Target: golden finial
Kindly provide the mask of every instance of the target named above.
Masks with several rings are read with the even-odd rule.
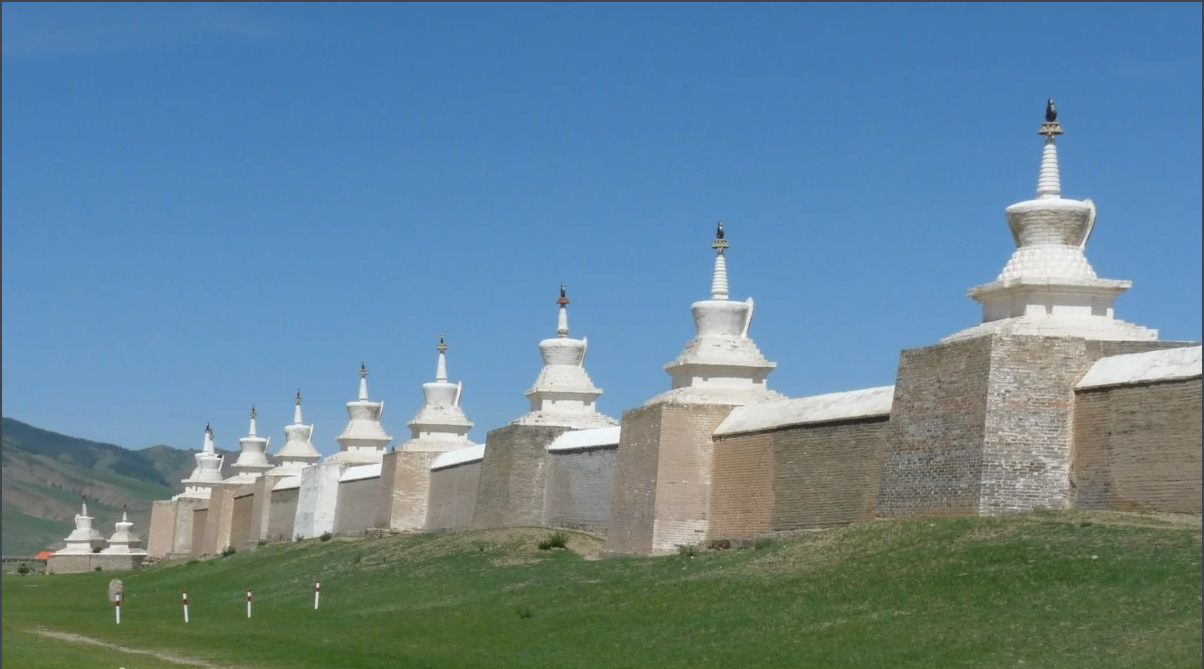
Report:
[[[1051,97],[1047,102],[1045,113],[1045,119],[1038,134],[1051,139],[1056,136],[1065,133],[1057,119],[1058,113],[1053,99]]]
[[[727,248],[729,247],[729,243],[725,239],[725,232],[723,222],[719,221],[717,225],[716,238],[711,247],[721,253]]]
[[[206,434],[212,436],[212,431],[209,423],[207,423],[205,429]]]
[[[302,398],[300,389],[298,388],[296,392],[295,400],[295,404],[299,406],[300,405],[302,404]]]
[[[438,352],[443,353],[448,349],[444,339],[444,334],[440,333],[439,338],[439,343],[436,348]]]
[[[254,404],[251,409],[250,416],[253,420],[257,418],[257,414],[256,409]]]
[[[368,374],[368,370],[366,368],[366,364],[362,362],[361,364],[360,377],[365,379]]]
[[[557,301],[557,305],[563,306],[568,305],[570,302],[566,294],[566,286],[562,283],[560,286],[560,295]]]

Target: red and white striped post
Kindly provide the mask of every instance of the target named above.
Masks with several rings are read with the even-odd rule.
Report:
[[[183,591],[182,600],[183,598],[183,617],[186,624],[189,622],[189,611],[188,598],[187,591]]]
[[[315,582],[315,592],[314,609],[318,610],[319,606],[320,596],[320,582]]]
[[[122,594],[121,592],[117,592],[114,599],[115,605],[115,614],[116,624],[120,626],[121,620],[121,602]]]
[[[248,589],[247,594],[247,617],[250,618],[252,617],[252,590]]]

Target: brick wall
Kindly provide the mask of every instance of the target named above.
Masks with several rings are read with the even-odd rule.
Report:
[[[299,494],[299,487],[282,490],[275,490],[271,492],[267,531],[265,538],[269,541],[292,541],[294,537],[294,524]]]
[[[209,512],[208,501],[204,503],[196,507],[192,514],[193,518],[191,535],[190,556],[194,558],[201,558]]]
[[[481,463],[477,461],[444,468],[431,472],[426,529],[433,531],[464,528],[472,526],[480,477]]]
[[[166,557],[172,551],[175,537],[177,502],[173,500],[153,501],[150,523],[147,534],[147,550],[148,556],[156,558]]]
[[[247,488],[237,493],[233,500],[230,532],[228,545],[240,550],[244,548],[249,544],[254,545],[255,541],[251,540],[252,519],[254,503],[254,486],[247,486]]]
[[[358,536],[374,526],[380,491],[381,477],[376,477],[338,483],[336,513],[332,533],[342,536]]]
[[[539,525],[542,521],[547,459],[546,446],[568,428],[530,425],[512,425],[491,431],[488,435],[484,455],[480,468],[480,478],[473,521],[473,527],[482,528]]]
[[[616,462],[611,520],[607,535],[606,553],[622,555],[642,555],[651,553],[654,526],[659,445],[663,404],[626,411],[622,416],[620,440]]]
[[[396,531],[411,532],[423,531],[427,520],[427,507],[430,494],[431,478],[430,466],[442,451],[405,451],[390,452],[384,456],[374,523],[374,527]]]
[[[889,432],[888,416],[879,416],[855,420],[811,425],[779,431],[774,437],[774,457],[776,468],[773,480],[774,498],[773,531],[836,526],[875,519],[877,513],[885,447]]]
[[[173,539],[171,557],[183,557],[191,555],[194,535],[194,512],[196,508],[208,504],[204,500],[189,498],[182,498],[175,501],[176,506],[174,538]]]
[[[776,430],[716,438],[713,446],[712,486],[707,539],[751,538],[758,534],[772,531],[775,501],[775,462],[774,445]]]
[[[271,496],[272,488],[284,477],[263,475],[256,480],[254,487],[254,496],[251,514],[251,524],[250,531],[246,546],[251,547],[256,545],[259,541],[268,539],[268,529],[271,521],[270,517],[271,509]]]
[[[208,504],[209,508],[204,529],[203,541],[200,547],[200,555],[216,555],[230,545],[230,536],[232,526],[235,496],[239,494],[242,486],[220,485],[213,488]],[[195,544],[193,550],[194,556],[198,553]]]
[[[1071,501],[1076,508],[1088,509],[1137,510],[1201,514],[1201,381],[1199,377],[1162,382],[1088,389],[1077,392],[1075,400],[1071,476]]]
[[[610,522],[618,447],[614,445],[568,451],[556,451],[548,454],[548,472],[546,482],[543,517],[543,524],[552,527],[560,527],[605,534]]]

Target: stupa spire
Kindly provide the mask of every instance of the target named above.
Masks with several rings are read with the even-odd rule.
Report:
[[[729,243],[724,239],[725,233],[722,221],[719,221],[717,225],[716,239],[711,246],[717,252],[714,268],[712,284],[712,300],[717,301],[727,300],[729,296],[729,290],[725,254],[725,250],[729,247]]]
[[[87,503],[86,505],[87,498],[86,494],[82,494],[81,509],[81,515],[86,517],[88,516]]]
[[[122,522],[128,522],[128,503],[123,503],[122,510]]]
[[[1046,137],[1037,187],[1038,199],[1061,199],[1060,174],[1055,137],[1065,133],[1057,119],[1057,110],[1051,97],[1047,102],[1044,122],[1039,131],[1039,135]]]
[[[567,338],[569,334],[567,307],[570,302],[566,295],[566,288],[563,282],[560,286],[560,295],[557,301],[559,307],[557,333],[559,338]]]
[[[205,429],[205,436],[202,449],[203,453],[211,454],[215,454],[214,434],[208,422]]]
[[[299,425],[303,423],[302,412],[302,398],[300,389],[298,388],[295,398],[294,423],[295,425]]]
[[[444,334],[439,334],[439,343],[436,348],[438,352],[438,356],[436,372],[436,382],[446,383],[448,380],[447,366],[445,352],[449,349],[445,343]]]
[[[360,383],[358,401],[365,402],[369,400],[367,381],[368,371],[365,363],[361,363],[360,378]]]
[[[249,427],[248,436],[253,437],[257,437],[257,427],[256,423],[257,413],[254,405],[252,405],[250,415],[250,422]]]

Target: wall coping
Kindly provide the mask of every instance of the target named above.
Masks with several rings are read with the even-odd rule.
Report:
[[[725,436],[743,433],[762,431],[775,428],[889,415],[893,403],[894,385],[826,394],[793,399],[753,404],[735,408],[714,432],[714,436]]]
[[[1160,381],[1201,378],[1201,346],[1191,346],[1104,357],[1098,360],[1076,386],[1075,390],[1146,383]]]
[[[281,491],[286,490],[299,489],[301,484],[301,476],[290,476],[281,479],[272,489],[272,491]]]
[[[339,483],[357,481],[381,477],[382,467],[382,463],[361,465],[348,467],[339,477]]]
[[[546,450],[550,452],[578,450],[603,447],[617,447],[620,440],[621,426],[616,426],[572,431],[563,433],[547,446]]]
[[[431,464],[430,470],[433,471],[463,464],[478,462],[484,459],[485,445],[482,444],[447,452],[437,457]]]

